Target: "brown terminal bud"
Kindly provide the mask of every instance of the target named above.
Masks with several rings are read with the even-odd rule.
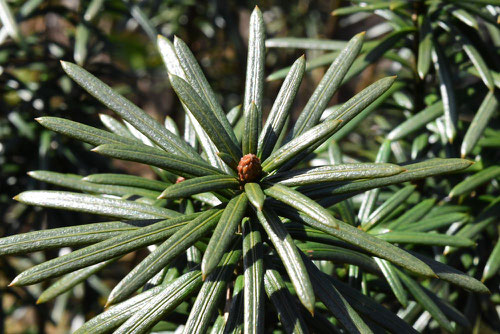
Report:
[[[260,160],[256,155],[252,154],[245,154],[241,159],[237,167],[239,179],[242,183],[246,183],[254,181],[261,176],[262,170]]]

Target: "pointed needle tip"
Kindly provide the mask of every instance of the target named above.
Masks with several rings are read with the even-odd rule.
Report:
[[[9,283],[8,287],[12,287],[17,286],[18,277],[14,278],[10,284]]]

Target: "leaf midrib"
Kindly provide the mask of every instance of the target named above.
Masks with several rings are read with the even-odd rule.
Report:
[[[210,172],[212,172],[208,174],[220,173],[220,171],[214,168],[215,169],[208,168],[202,165],[196,165],[192,162],[185,161],[181,160],[176,160],[174,154],[174,158],[163,154],[157,153],[153,153],[143,152],[138,150],[121,148],[111,147],[113,148],[108,148],[109,151],[126,152],[140,152],[141,155],[153,158],[157,158],[161,159],[163,158],[167,159],[172,160],[176,163],[187,165],[192,168],[196,168],[201,169],[205,171]]]
[[[12,243],[1,245],[3,247],[7,247],[9,248],[14,246],[18,246],[23,244],[36,242],[43,241],[59,239],[64,238],[68,238],[78,236],[92,235],[104,233],[123,232],[130,231],[138,229],[139,228],[127,228],[123,227],[125,228],[119,229],[120,228],[105,230],[101,230],[93,232],[91,231],[86,232],[82,233],[64,234],[43,238],[39,238],[31,240],[20,241],[15,243]]]
[[[155,259],[147,266],[142,270],[145,272],[147,271],[165,257],[169,255],[169,253],[185,240],[207,224],[211,222],[216,216],[222,214],[222,211],[218,211],[213,214],[209,216],[202,222],[198,225],[185,234],[173,244],[168,248],[164,250],[162,254]],[[122,285],[122,290],[130,284],[126,283],[126,284]],[[130,280],[126,282],[131,282]]]
[[[167,212],[161,212],[167,209],[159,208],[160,207],[148,206],[152,211],[148,211],[144,206],[134,202],[126,201],[121,201],[124,203],[115,203],[113,199],[107,198],[103,198],[93,195],[74,193],[68,193],[64,196],[74,197],[77,196],[87,196],[91,197],[91,199],[96,201],[99,200],[99,205],[102,206],[117,209],[122,213],[127,214],[127,217],[133,217],[129,215],[135,212],[133,211],[140,213],[148,215],[150,219],[166,218],[169,219],[176,217],[174,216],[166,216]],[[57,191],[53,194],[48,195],[56,195],[56,197],[51,198],[61,203],[69,199],[63,200],[58,196],[62,193]],[[83,202],[84,206],[79,206],[76,208],[87,208],[91,206],[93,201],[90,203]],[[78,201],[79,197],[74,200]],[[36,205],[41,205],[39,204],[33,203]],[[54,208],[60,208],[58,206]]]
[[[228,142],[221,134],[218,130],[218,126],[213,121],[212,117],[207,115],[202,111],[207,108],[203,108],[204,106],[196,101],[196,99],[190,96],[192,102],[197,108],[199,113],[204,115],[203,120],[210,124],[211,131],[213,136],[217,137],[217,141],[221,143],[225,148],[227,153],[231,155],[233,159],[237,159],[237,156],[233,155],[237,152],[233,152]],[[220,130],[226,132],[222,125],[214,115],[214,116],[221,128]],[[185,89],[185,95],[189,95]],[[229,134],[228,136],[227,140],[230,140]],[[209,106],[206,107],[210,108]]]
[[[149,129],[159,137],[164,139],[171,145],[179,151],[177,152],[183,152],[183,148],[177,145],[177,143],[163,133],[159,131],[148,122],[134,122],[141,119],[140,115],[142,110],[131,102],[127,100],[122,96],[117,93],[109,86],[103,83],[99,82],[95,76],[95,80],[88,80],[87,84],[91,87],[98,88],[93,90],[91,89],[89,93],[97,98],[97,96],[102,97],[98,99],[106,104],[104,101],[106,100],[103,95],[103,90],[107,90],[109,94],[107,97],[114,101],[122,109],[121,112],[128,112],[132,114],[136,119],[133,123],[138,123],[146,125]],[[89,77],[88,74],[80,70],[80,68],[77,68],[77,71],[85,77]],[[172,152],[173,154],[177,154],[176,152]]]
[[[48,271],[74,262],[96,254],[111,250],[112,248],[123,245],[127,243],[133,242],[139,239],[145,238],[152,235],[166,231],[173,228],[180,227],[189,223],[189,221],[185,222],[182,222],[175,225],[168,226],[164,228],[157,230],[152,231],[148,233],[139,235],[129,239],[128,238],[120,243],[111,245],[105,248],[99,249],[91,253],[87,253],[80,256],[76,258],[73,258],[65,262],[60,263],[56,265],[43,270],[32,273],[31,275],[25,276],[25,278],[29,278],[34,276],[36,274],[42,274]]]
[[[147,319],[152,314],[156,313],[158,309],[162,307],[176,298],[178,293],[182,291],[188,286],[192,284],[200,275],[201,277],[201,273],[197,273],[177,287],[174,291],[170,291],[171,293],[164,299],[159,303],[152,308],[145,314],[144,315],[142,319]],[[138,321],[131,327],[129,331],[131,331],[139,327],[142,323],[143,322]],[[152,298],[157,297],[160,293],[164,293],[166,289],[165,289],[157,295]]]
[[[301,135],[303,131],[305,126],[308,125],[309,121],[315,112],[319,103],[321,100],[327,89],[331,84],[331,83],[336,77],[340,70],[344,68],[344,67],[347,64],[343,64],[344,66],[337,66],[332,73],[331,77],[328,80],[323,87],[323,88],[307,115],[305,120],[297,131],[293,136],[297,137],[297,134]],[[341,55],[342,57],[342,52],[341,52],[331,65],[332,66],[333,66],[338,58],[339,60]],[[352,54],[352,51],[350,52],[346,52],[346,58],[351,52]],[[338,63],[342,63],[340,59]]]
[[[135,141],[134,140],[125,138],[123,141],[119,141],[111,137],[117,134],[109,133],[110,137],[109,137],[105,137],[99,134],[103,132],[108,132],[101,129],[96,129],[98,133],[92,133],[86,126],[82,129],[81,128],[77,129],[69,125],[58,123],[51,120],[43,120],[46,122],[45,125],[51,125],[54,127],[58,127],[64,130],[76,130],[91,137],[95,137],[103,139],[102,143],[106,142],[107,143],[111,142],[114,144],[118,144],[120,145],[129,144]]]

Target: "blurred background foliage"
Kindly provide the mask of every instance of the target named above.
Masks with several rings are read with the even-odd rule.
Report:
[[[60,59],[75,62],[113,87],[161,122],[168,115],[182,125],[182,108],[169,86],[162,60],[156,48],[157,33],[173,39],[174,34],[186,41],[205,71],[225,110],[241,103],[243,97],[249,17],[256,1],[235,1],[155,0],[151,1],[85,0],[0,0],[2,24],[0,36],[0,235],[4,236],[35,230],[80,224],[96,218],[87,215],[30,207],[11,201],[12,197],[24,190],[48,188],[46,184],[29,178],[26,173],[31,170],[47,170],[84,175],[118,170],[149,177],[155,176],[146,166],[107,160],[93,153],[84,144],[44,129],[34,119],[41,116],[58,116],[101,128],[99,114],[110,113],[67,77],[59,64]],[[480,1],[379,1],[358,8],[360,1],[258,1],[263,14],[269,39],[265,73],[271,73],[265,89],[264,114],[269,110],[280,86],[283,70],[304,52],[310,65],[297,96],[294,110],[301,111],[339,46],[324,40],[345,41],[358,32],[366,30],[368,43],[355,72],[330,102],[333,107],[385,75],[398,74],[398,84],[389,97],[378,105],[377,112],[361,118],[356,131],[350,133],[340,144],[346,160],[374,161],[384,140],[391,139],[392,161],[400,162],[431,157],[457,157],[463,155],[478,162],[464,173],[451,176],[448,183],[437,178],[431,198],[446,202],[473,221],[487,209],[496,208],[493,224],[487,224],[465,235],[476,240],[478,246],[457,252],[446,262],[480,279],[498,237],[499,173],[479,185],[450,198],[450,190],[466,177],[498,164],[500,135],[497,107],[490,111],[483,137],[465,153],[462,143],[472,120],[488,94],[497,94],[500,80],[498,6],[488,6]],[[116,264],[56,300],[50,307],[34,305],[44,286],[8,289],[7,285],[20,271],[58,255],[60,251],[46,251],[23,257],[0,258],[1,324],[0,333],[66,333],[99,312],[109,288],[134,266],[145,255],[138,252],[125,257]],[[486,284],[493,294],[478,297],[463,291],[452,291],[449,300],[466,315],[477,333],[493,333],[500,325],[495,307],[499,308],[498,276],[493,273]],[[406,120],[442,99],[443,94],[454,95],[455,104],[434,111],[420,127],[394,129]],[[429,322],[416,307],[409,307],[403,317],[409,321]],[[399,213],[429,196],[422,187],[401,209]],[[386,189],[379,197],[380,203],[391,196],[396,189]],[[308,40],[284,40],[285,37],[300,37]]]

